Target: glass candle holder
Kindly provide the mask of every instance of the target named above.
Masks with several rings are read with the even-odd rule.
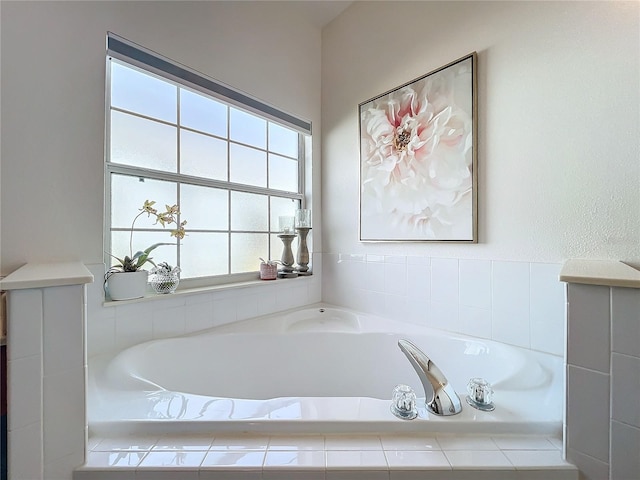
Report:
[[[279,231],[285,234],[294,234],[294,216],[279,216]]]
[[[311,228],[311,210],[307,209],[298,209],[295,213],[295,228]]]

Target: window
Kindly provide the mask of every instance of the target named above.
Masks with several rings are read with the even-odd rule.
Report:
[[[158,242],[173,242],[155,249],[152,258],[182,267],[182,285],[192,286],[256,278],[260,257],[278,259],[282,251],[282,242],[277,237],[280,216],[293,216],[296,209],[304,207],[304,161],[311,128],[309,124],[113,35],[109,33],[107,62],[106,209],[106,251],[128,254],[131,223],[146,199],[155,201],[161,206],[179,204],[181,213],[179,221],[187,220],[185,239],[170,238],[168,230],[142,215],[135,224],[132,249],[134,253]]]

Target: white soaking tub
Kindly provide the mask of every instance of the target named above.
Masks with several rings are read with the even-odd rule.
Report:
[[[89,362],[88,419],[92,434],[107,434],[127,432],[216,432],[311,433],[382,432],[523,433],[560,434],[562,426],[563,396],[562,358],[482,339],[453,334],[324,305],[317,305],[299,310],[270,315],[227,325],[191,335],[146,342],[112,355],[91,358]],[[441,417],[428,413],[424,406],[424,390],[415,371],[396,343],[403,338],[411,341],[427,354],[446,376],[460,397],[463,409],[459,415]],[[409,384],[418,395],[419,417],[412,421],[397,419],[390,411],[391,393],[396,384]],[[493,385],[495,410],[491,412],[478,411],[465,402],[467,381],[473,377],[483,377]]]

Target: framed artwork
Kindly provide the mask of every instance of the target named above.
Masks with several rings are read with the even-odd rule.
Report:
[[[360,241],[421,241],[477,243],[477,113],[476,70],[477,56],[475,52],[365,102],[359,104],[360,141],[360,205],[359,228]]]

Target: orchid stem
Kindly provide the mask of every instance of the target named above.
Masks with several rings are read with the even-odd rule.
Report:
[[[134,218],[131,226],[130,241],[130,258],[134,257],[133,256],[132,247],[132,243],[134,228],[135,223],[138,218],[144,213],[145,213],[143,209],[135,218]]]

